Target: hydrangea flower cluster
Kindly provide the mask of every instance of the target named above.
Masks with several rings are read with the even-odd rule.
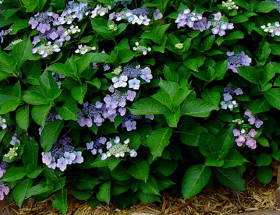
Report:
[[[18,151],[18,145],[15,146],[10,148],[9,147],[9,152],[8,153],[4,155],[4,157],[10,160],[14,159],[13,158],[18,156],[17,149]]]
[[[54,78],[56,82],[59,89],[61,88],[61,80],[66,78],[65,77],[65,76],[60,75],[54,72],[51,73],[51,74]]]
[[[79,43],[78,48],[79,49],[75,50],[75,53],[83,55],[91,51],[97,50],[96,49],[96,47],[92,46],[94,47],[92,47],[85,45],[80,44]]]
[[[130,23],[133,24],[144,25],[148,26],[150,24],[150,20],[147,15],[149,14],[150,10],[150,9],[144,6],[143,7],[134,9],[132,10],[127,10],[116,13],[114,12],[109,15],[109,20],[113,20],[115,19],[117,21],[125,20]]]
[[[151,48],[150,47],[146,47],[142,45],[139,44],[139,42],[135,42],[135,45],[137,46],[133,47],[134,52],[135,51],[141,53],[144,55],[145,55],[149,52],[147,51],[151,51]]]
[[[30,24],[32,29],[35,29],[39,31],[39,32],[44,34],[46,32],[50,30],[52,25],[55,26],[59,25],[60,23],[58,19],[59,17],[59,15],[55,13],[46,11],[47,12],[43,12],[35,14],[34,17],[31,17],[28,23]]]
[[[0,166],[0,180],[2,178],[6,171],[7,166],[8,168],[8,163],[2,159]]]
[[[105,137],[100,137],[96,139],[95,140],[88,143],[86,143],[87,150],[91,150],[91,153],[94,155],[98,154],[102,154],[103,153],[103,149],[105,145],[106,141],[107,143],[107,138]]]
[[[222,6],[228,9],[228,10],[232,10],[236,9],[236,11],[239,7],[235,4],[235,2],[231,0],[227,0],[226,2],[224,1],[222,2]]]
[[[12,137],[12,138],[10,142],[10,145],[15,146],[15,145],[18,146],[20,145],[20,141],[17,137],[17,135],[15,132],[13,136]]]
[[[34,55],[35,53],[39,54],[44,58],[48,56],[53,54],[55,52],[59,52],[61,50],[59,46],[60,45],[54,44],[53,45],[50,41],[46,44],[43,44],[37,47],[33,48],[33,50],[32,51]]]
[[[188,8],[184,10],[183,13],[179,13],[177,18],[175,21],[176,24],[177,22],[177,27],[179,28],[187,26],[190,28],[194,30],[200,30],[201,32],[209,28],[211,24],[212,23],[208,21],[207,18],[202,16],[202,14],[194,12],[193,12]]]
[[[243,66],[249,66],[252,60],[251,58],[242,51],[242,52],[238,54],[234,54],[234,52],[228,52],[226,53],[228,57],[228,62],[227,69],[229,69],[233,71],[234,73],[238,73],[237,69],[235,68]]]
[[[0,116],[0,126],[2,129],[6,129],[7,127],[6,123],[6,119],[5,119]]]
[[[148,115],[142,116],[138,115],[134,115],[129,112],[125,115],[124,121],[123,119],[122,124],[123,129],[124,127],[128,131],[136,130],[136,126],[137,124],[136,120],[139,120],[144,118],[145,117],[147,119],[153,120],[154,118],[154,116],[152,115]]]
[[[108,13],[109,13],[110,9],[111,11],[111,6],[107,5],[103,6],[99,5],[96,5],[96,6],[92,12],[91,11],[91,15],[92,13],[91,18],[94,18],[98,16],[103,16]]]
[[[42,162],[48,166],[48,168],[52,168],[53,169],[58,168],[62,171],[64,171],[68,165],[79,163],[79,164],[83,162],[85,160],[82,156],[82,152],[74,150],[76,149],[72,146],[68,144],[71,143],[72,139],[66,136],[65,136],[61,138],[61,139],[54,143],[50,151],[46,153],[42,152]]]
[[[13,29],[6,29],[8,30],[4,30],[0,31],[0,43],[3,43],[4,39],[12,30]]]
[[[231,111],[236,107],[238,107],[238,104],[235,99],[234,101],[232,95],[242,95],[243,93],[242,89],[240,88],[235,88],[229,85],[225,87],[224,90],[223,98],[224,100],[220,102],[221,108],[225,110],[228,109]]]
[[[256,128],[260,128],[263,124],[263,121],[257,118],[256,116],[252,115],[252,114],[251,110],[247,109],[244,114],[244,115],[249,117],[248,121],[251,125],[255,125]]]
[[[7,196],[10,190],[9,187],[4,185],[4,183],[0,181],[0,200],[3,200],[6,194]]]
[[[211,23],[211,30],[214,35],[218,34],[220,36],[224,36],[226,33],[227,28],[228,30],[232,30],[234,27],[233,23],[228,23],[221,21],[220,21],[222,17],[222,15],[219,11],[218,13],[216,13],[212,15],[214,18]]]
[[[105,160],[110,157],[113,156],[117,157],[115,158],[124,157],[126,153],[129,153],[130,155],[130,157],[135,157],[137,156],[137,152],[133,149],[130,149],[128,145],[128,144],[130,141],[131,140],[127,139],[121,143],[120,141],[120,137],[117,136],[113,141],[108,141],[106,142],[106,146],[107,152],[102,153],[101,156],[101,160]]]
[[[233,132],[234,136],[237,137],[235,141],[239,147],[244,146],[242,145],[246,144],[248,148],[255,149],[256,149],[257,145],[256,144],[257,142],[253,138],[256,136],[257,132],[255,129],[250,129],[250,130],[247,134],[245,130],[246,129],[237,130],[239,129],[234,129]]]
[[[270,23],[269,23],[266,25],[262,25],[261,28],[265,31],[263,32],[267,32],[270,33],[271,37],[278,36],[280,36],[280,23],[278,22],[276,22],[272,24]]]
[[[72,23],[76,18],[80,21],[86,14],[86,17],[89,13],[89,8],[90,8],[87,3],[71,1],[69,1],[67,7],[62,13],[61,15],[58,19],[60,24],[72,24]]]
[[[155,21],[160,19],[164,16],[163,15],[159,10],[160,9],[156,9],[156,10],[153,14],[154,19]]]
[[[122,6],[123,5],[125,7],[127,7],[127,5],[131,4],[132,1],[131,0],[129,1],[122,1],[120,2]],[[118,0],[114,0],[113,5],[114,3],[114,7],[119,1]]]
[[[103,102],[97,101],[94,105],[87,102],[84,103],[83,108],[78,110],[78,121],[79,125],[83,127],[85,126],[90,127],[94,124],[101,126],[106,119],[109,119],[112,123],[118,114],[121,116],[125,116],[127,109],[124,107],[127,105],[127,101],[134,101],[136,94],[134,90],[138,90],[140,87],[140,82],[139,78],[149,83],[153,77],[150,68],[148,67],[141,69],[140,66],[135,67],[128,65],[121,70],[121,66],[117,69],[121,71],[114,71],[114,73],[119,75],[112,78],[113,85],[109,87],[110,94],[108,94],[103,98]],[[116,88],[122,88],[127,87],[133,90],[128,90],[123,93]]]

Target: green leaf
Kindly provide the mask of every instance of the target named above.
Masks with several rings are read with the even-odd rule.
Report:
[[[49,105],[50,102],[46,94],[46,92],[42,87],[38,86],[30,86],[27,91],[24,92],[23,99],[26,103],[34,105]]]
[[[146,182],[148,180],[150,167],[149,168],[149,164],[145,161],[137,161],[139,162],[135,162],[131,167],[130,165],[129,172],[134,178],[145,181]]]
[[[11,27],[12,29],[11,34],[15,34],[20,30],[24,29],[30,26],[29,22],[28,24],[29,19],[18,19],[18,21],[17,19]]]
[[[198,68],[203,65],[206,58],[204,56],[200,56],[196,58],[189,58],[184,61],[184,65],[191,70],[196,71],[194,72],[199,72]]]
[[[67,210],[68,210],[67,201],[67,189],[61,189],[61,190],[57,192],[53,200],[53,204],[52,204],[54,208],[59,210],[60,211],[64,214],[66,214]]]
[[[46,68],[46,70],[48,70],[56,73],[63,76],[69,77],[73,77],[74,71],[65,64],[59,63],[55,63],[57,64],[52,64],[52,65]]]
[[[38,176],[39,175],[40,175],[43,170],[42,168],[36,165],[32,164],[28,164],[26,167],[26,169],[27,177],[32,178],[37,178]]]
[[[192,129],[184,130],[180,130],[179,137],[180,141],[187,145],[192,146],[198,146],[199,142],[200,136],[202,133],[204,128],[202,126],[198,126]]]
[[[68,99],[60,109],[60,107],[56,107],[56,110],[59,115],[60,116],[65,120],[78,120],[77,114],[78,110],[78,108],[76,102],[72,99]]]
[[[272,88],[264,92],[264,96],[268,103],[277,109],[280,110],[280,88]]]
[[[100,186],[99,190],[96,196],[99,201],[104,201],[108,204],[109,204],[111,196],[111,182],[109,181],[105,183],[104,183]]]
[[[202,98],[206,101],[212,104],[217,107],[218,107],[219,103],[220,103],[220,99],[221,95],[216,89],[213,89],[209,90],[208,89],[204,90],[201,94]]]
[[[156,179],[154,177],[150,176],[147,182],[141,181],[140,183],[140,187],[143,192],[147,194],[160,195],[159,190],[159,189]]]
[[[51,108],[51,106],[43,106],[39,105],[41,106],[34,106],[31,111],[31,115],[33,119],[38,125],[43,126],[45,125],[45,122],[48,114]]]
[[[215,176],[222,185],[226,186],[235,190],[246,190],[245,181],[235,169],[231,168],[215,168],[214,170]]]
[[[16,45],[15,46],[11,53],[12,56],[16,59],[18,67],[21,67],[26,60],[28,59],[33,55],[32,51],[33,47],[31,42],[29,38],[25,38],[23,41]]]
[[[158,172],[165,176],[168,176],[174,173],[176,170],[178,166],[178,165],[177,161],[162,159],[158,159],[157,161],[153,163],[153,169]]]
[[[19,207],[21,207],[24,200],[28,191],[31,188],[33,181],[34,180],[28,179],[25,180],[20,182],[14,187],[13,192],[13,197]]]
[[[165,147],[169,145],[169,140],[172,134],[172,129],[170,128],[159,128],[151,133],[147,138],[147,142],[146,143],[147,145],[150,149],[154,159],[161,156],[163,151]]]
[[[13,74],[15,70],[16,66],[16,64],[15,59],[11,57],[6,53],[2,51],[0,51],[0,70],[2,70],[2,71],[7,73],[11,73]]]
[[[23,178],[26,174],[24,167],[12,167],[7,169],[5,174],[4,174],[2,179],[1,180],[1,181],[6,182],[14,182],[18,180]]]
[[[143,98],[145,99],[141,99],[133,103],[132,107],[128,109],[130,110],[132,114],[137,115],[154,115],[163,114],[167,112],[170,112],[168,108],[156,100],[152,98]]]
[[[93,190],[82,190],[75,189],[71,190],[72,195],[77,199],[80,200],[88,200],[91,196],[93,194]]]
[[[29,125],[29,106],[28,105],[24,106],[20,108],[19,107],[16,113],[16,121],[18,125],[21,129],[27,130],[27,129]]]
[[[75,87],[71,89],[71,94],[76,101],[80,104],[83,104],[83,102],[85,95],[87,91],[87,84],[84,84],[80,86],[75,86]]]
[[[238,72],[239,75],[250,82],[256,84],[258,84],[260,78],[260,74],[259,71],[257,71],[254,67],[250,66],[246,66],[242,67],[239,67],[237,68]]]
[[[131,176],[129,174],[127,169],[121,166],[116,167],[112,172],[111,170],[110,174],[112,175],[112,177],[120,181],[125,181],[131,179]]]
[[[271,164],[272,160],[272,156],[270,154],[266,153],[262,153],[257,157],[256,162],[256,166],[269,166]]]
[[[265,185],[269,183],[272,179],[273,175],[273,171],[271,167],[267,166],[265,167],[257,167],[256,170],[256,175],[259,181]]]
[[[41,139],[41,145],[45,153],[51,149],[52,145],[52,144],[56,142],[59,135],[64,126],[64,125],[63,121],[57,120],[55,120],[46,125],[43,130],[41,136],[40,141]]]
[[[269,147],[270,145],[268,140],[264,137],[259,137],[257,140],[257,142],[261,145],[265,147]]]
[[[262,41],[259,46],[259,52],[258,56],[260,61],[263,62],[265,62],[268,58],[271,52],[270,44],[268,42],[264,41]]]
[[[265,1],[264,1],[260,3],[259,3],[255,9],[256,12],[264,13],[268,13],[273,10],[276,9],[280,8],[273,2]]]
[[[33,139],[26,143],[24,147],[24,151],[22,157],[22,161],[25,167],[26,166],[29,164],[37,165],[38,159],[39,147],[37,142]]]
[[[209,167],[207,167],[202,164],[198,164],[189,168],[185,173],[183,179],[182,188],[182,192],[185,200],[197,194],[205,187],[209,180],[211,175],[211,168]]]
[[[249,109],[251,110],[253,115],[260,113],[265,112],[271,109],[271,105],[264,99],[262,98],[258,98],[260,99],[256,99],[249,102],[245,104],[244,105],[245,109]]]
[[[137,193],[137,195],[141,202],[146,203],[146,204],[156,202],[160,202],[160,200],[159,196],[150,194],[147,194],[143,192],[140,189]]]
[[[239,166],[241,165],[245,162],[247,162],[247,161],[239,151],[235,149],[231,149],[227,155],[224,159],[224,165],[221,167],[226,168]]]
[[[197,117],[207,117],[211,114],[209,113],[217,108],[216,107],[208,102],[204,100],[200,99],[191,99],[193,100],[186,99],[181,109],[181,115],[185,115]]]

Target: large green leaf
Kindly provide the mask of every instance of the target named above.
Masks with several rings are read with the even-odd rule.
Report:
[[[98,192],[96,196],[99,201],[104,201],[108,204],[109,204],[111,196],[111,182],[109,181],[101,185]]]
[[[142,180],[146,182],[148,180],[150,167],[149,168],[149,164],[145,161],[139,161],[135,163],[129,168],[129,173],[134,177],[137,179]]]
[[[66,214],[68,208],[67,203],[67,189],[61,189],[61,190],[57,192],[54,198],[53,202],[53,206],[54,208],[59,210],[64,214]]]
[[[264,92],[264,96],[268,103],[277,109],[280,110],[280,88],[272,88]]]
[[[257,167],[256,171],[256,175],[259,181],[263,183],[265,185],[269,183],[272,179],[273,175],[273,171],[271,167],[267,166],[263,167]]]
[[[31,188],[33,181],[32,179],[26,179],[26,180],[19,182],[13,189],[13,197],[19,207],[21,207],[24,200],[29,189]]]
[[[23,178],[26,174],[24,167],[11,167],[6,170],[6,172],[1,180],[1,181],[6,182],[14,182],[18,180]]]
[[[156,100],[152,98],[143,98],[145,99],[141,99],[134,103],[131,108],[129,108],[132,114],[137,115],[155,115],[162,114],[170,112],[170,110],[165,106]]]
[[[182,106],[181,111],[181,115],[185,115],[197,117],[207,117],[209,116],[211,111],[215,110],[217,107],[206,101],[201,99],[191,99],[193,100],[186,99]]]
[[[191,167],[185,172],[182,185],[182,192],[185,200],[197,194],[198,193],[205,187],[209,180],[211,175],[211,168],[209,167],[204,166],[204,164],[198,164]]]
[[[226,186],[235,190],[246,190],[245,181],[235,169],[231,168],[215,168],[214,170],[215,176],[218,180],[219,182],[225,186]]]
[[[154,159],[161,156],[163,151],[165,147],[169,145],[169,140],[172,134],[172,129],[170,128],[159,128],[151,133],[147,138],[147,145],[150,149]]]
[[[51,149],[52,145],[52,144],[56,142],[59,135],[64,126],[64,125],[63,121],[59,120],[57,120],[52,122],[51,122],[45,126],[42,132],[40,140],[41,140],[41,145],[45,153]]]
[[[85,95],[87,91],[87,85],[86,83],[80,86],[76,86],[72,88],[71,93],[72,97],[80,104],[83,104],[83,102]]]
[[[17,109],[16,116],[16,121],[18,125],[21,129],[27,130],[27,129],[29,125],[29,106],[27,105]]]
[[[51,106],[47,106],[42,105],[38,106],[34,106],[31,111],[31,115],[33,119],[38,125],[43,126],[44,126],[46,119],[51,108]]]
[[[24,148],[24,152],[22,156],[22,161],[25,166],[27,166],[29,164],[37,165],[38,161],[39,146],[37,142],[33,139],[32,139],[25,144]]]
[[[239,67],[237,68],[239,75],[243,77],[245,79],[252,83],[257,84],[259,83],[260,78],[260,74],[258,70],[251,66],[245,66],[243,67]]]
[[[56,107],[57,113],[65,120],[78,120],[77,114],[78,110],[77,104],[76,104],[75,100],[71,99],[68,99],[64,104],[62,107]]]

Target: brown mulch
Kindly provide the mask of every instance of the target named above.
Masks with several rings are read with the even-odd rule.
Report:
[[[246,212],[269,210],[280,210],[275,204],[275,195],[277,187],[276,177],[273,177],[273,180],[268,185],[264,186],[255,178],[250,177],[246,182],[248,189],[247,191],[235,191],[222,186],[214,189],[206,188],[199,194],[185,201],[181,198],[171,197],[166,194],[163,195],[161,204],[148,204],[140,203],[125,210],[118,210],[114,204],[110,203],[110,205],[100,204],[94,208],[90,208],[86,201],[78,201],[69,195],[68,200],[69,209],[66,215],[139,215],[142,213],[148,215],[185,215],[208,215],[217,214],[222,215]],[[60,215],[60,212],[52,208],[52,196],[50,198],[44,201],[35,203],[32,199],[25,201],[23,208],[19,210],[19,215]],[[276,169],[273,175],[277,176]],[[279,162],[276,166],[275,169],[279,166]]]

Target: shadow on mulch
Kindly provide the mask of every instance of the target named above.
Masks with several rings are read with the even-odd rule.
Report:
[[[208,215],[217,214],[222,215],[265,210],[279,210],[275,204],[275,194],[278,186],[276,182],[276,177],[273,177],[273,180],[268,185],[263,186],[255,177],[246,180],[248,191],[235,191],[225,187],[221,186],[214,189],[206,188],[199,194],[185,201],[182,198],[170,197],[166,194],[163,195],[161,204],[148,204],[140,203],[125,210],[118,210],[115,205],[111,203],[110,205],[100,204],[94,208],[90,208],[86,201],[81,201],[75,200],[70,194],[68,197],[69,210],[67,211],[67,215],[138,215],[142,214],[159,215]],[[27,200],[18,212],[19,215],[58,215],[63,214],[52,208],[52,202],[53,196],[44,201],[35,203],[32,199]],[[276,164],[274,169],[278,169],[279,163]],[[278,172],[274,171],[274,176],[276,176]],[[9,215],[0,213],[0,215]]]

